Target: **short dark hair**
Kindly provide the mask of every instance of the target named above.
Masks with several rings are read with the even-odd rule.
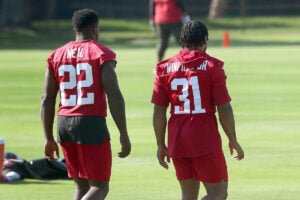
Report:
[[[73,28],[77,29],[75,30],[77,31],[81,31],[84,29],[88,28],[97,24],[98,24],[99,18],[97,12],[91,9],[82,9],[74,12],[72,19],[73,23]]]
[[[204,44],[205,42],[205,37],[208,36],[208,30],[205,24],[201,22],[197,21],[191,21],[187,23],[182,27],[180,35],[180,44],[182,48],[188,48],[200,45],[200,46]]]

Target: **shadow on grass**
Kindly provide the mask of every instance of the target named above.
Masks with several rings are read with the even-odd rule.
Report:
[[[17,49],[22,50],[34,50],[38,49],[43,50],[49,50],[55,49],[69,41],[73,40],[74,36],[72,34],[68,39],[68,37],[57,39],[52,38],[48,39],[38,35],[33,37],[31,36],[26,36],[19,34],[14,33],[11,38],[6,38],[4,39],[0,37],[0,50],[13,50]],[[109,38],[101,39],[100,37],[100,42],[109,47],[120,48],[155,48],[157,40],[154,36],[144,37],[140,37],[135,37]],[[296,41],[283,41],[285,40],[277,41],[272,40],[270,41],[264,40],[266,41],[243,40],[231,39],[231,47],[238,46],[238,47],[245,46],[258,46],[256,47],[265,46],[300,46],[300,40]],[[220,39],[209,39],[209,47],[221,47],[224,42]],[[174,42],[170,42],[170,46],[172,46]]]
[[[72,181],[71,179],[67,179],[53,180],[49,180],[33,179],[21,179],[23,180],[19,180],[8,183],[3,183],[1,184],[10,185],[36,185],[34,184],[42,185],[40,184],[47,185],[60,185],[65,184],[65,181]]]
[[[275,46],[300,46],[300,40],[298,41],[255,41],[251,40],[251,41],[244,40],[240,40],[232,39],[230,42],[230,46],[235,47],[241,47],[243,46],[248,47],[252,47],[256,46],[256,47]],[[209,46],[212,47],[216,47],[224,45],[222,40],[209,40]]]
[[[257,22],[257,23],[250,21],[251,22],[239,20],[238,22],[227,23],[221,22],[223,21],[209,22],[207,23],[209,28],[212,29],[219,29],[224,30],[229,29],[234,30],[253,29],[257,29],[276,28],[281,28],[279,29],[290,28],[291,26],[291,25],[278,22]]]
[[[41,21],[32,23],[31,29],[14,29],[0,30],[0,49],[4,50],[9,49],[54,49],[63,44],[74,39],[74,35],[72,31],[72,26],[70,21]],[[146,20],[134,20],[128,21],[122,20],[106,19],[104,20],[100,20],[100,41],[104,44],[109,46],[123,48],[123,47],[130,48],[155,48],[157,40],[154,34],[150,29],[149,25]],[[263,29],[268,30],[268,28],[282,30],[286,30],[287,35],[283,36],[288,38],[288,30],[299,30],[300,26],[299,17],[283,17],[277,18],[256,17],[243,20],[240,18],[226,18],[213,21],[203,20],[208,26],[211,32],[229,29],[234,30],[243,30],[243,28],[250,30],[258,31]],[[300,44],[300,40],[295,42],[280,40],[281,41],[270,40],[266,34],[264,41],[255,41],[246,39],[242,40],[231,40],[231,46],[275,46],[279,45],[294,46]],[[209,46],[222,46],[222,40],[211,38],[209,42]]]

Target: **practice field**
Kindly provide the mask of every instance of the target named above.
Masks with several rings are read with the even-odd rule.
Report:
[[[207,49],[208,53],[225,61],[225,68],[228,79],[228,86],[232,99],[232,103],[235,114],[238,138],[245,151],[245,159],[241,161],[235,161],[229,154],[225,134],[220,130],[223,140],[224,152],[228,163],[229,173],[229,200],[296,200],[300,198],[300,83],[299,57],[300,48],[299,44],[300,38],[293,34],[295,45],[290,37],[274,45],[270,41],[265,45],[238,45],[226,48],[217,45],[217,40],[209,39],[215,44]],[[149,46],[137,48],[127,47],[113,47],[118,56],[118,64],[117,71],[121,88],[126,101],[129,133],[132,141],[132,153],[129,158],[121,159],[116,156],[120,148],[117,130],[109,114],[108,121],[112,138],[113,156],[113,169],[108,200],[175,200],[180,198],[180,188],[176,180],[172,163],[169,171],[160,167],[156,159],[156,144],[152,127],[152,106],[150,102],[154,77],[153,72],[155,61],[154,47]],[[6,151],[14,152],[22,158],[29,160],[43,157],[43,134],[39,114],[40,99],[42,93],[46,59],[51,50],[0,50],[1,63],[0,68],[0,137],[5,139],[6,145]],[[25,179],[11,184],[0,184],[0,200],[51,200],[55,199],[64,200],[72,199],[73,191],[73,182],[69,180],[57,180],[53,181]],[[264,38],[276,40],[278,36],[270,34],[270,37],[259,35],[258,40]],[[167,56],[174,54],[178,49],[174,47],[167,50]],[[201,184],[200,196],[204,195],[204,189]],[[242,40],[243,34],[236,35]],[[248,36],[253,41],[255,36]]]

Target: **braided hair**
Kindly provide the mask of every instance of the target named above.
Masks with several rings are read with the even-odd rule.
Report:
[[[201,46],[206,42],[205,40],[208,35],[208,30],[205,24],[201,22],[197,21],[191,21],[187,23],[182,27],[180,37],[180,46],[183,48],[189,48],[197,46]]]

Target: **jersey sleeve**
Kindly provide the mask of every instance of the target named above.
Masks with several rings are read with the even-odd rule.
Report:
[[[213,99],[214,105],[221,105],[227,103],[231,101],[231,98],[228,91],[226,84],[226,77],[224,69],[223,62],[219,62],[216,67],[213,68],[212,73],[213,91]]]
[[[52,57],[53,53],[50,55],[49,56],[47,59],[47,69],[48,69],[53,72],[54,72],[53,66],[53,62],[52,59],[53,61]]]
[[[108,61],[115,60],[116,60],[116,55],[113,51],[109,49],[104,46],[102,46],[102,50],[103,52],[100,57],[100,65],[102,65],[104,63]]]
[[[154,87],[152,95],[152,100],[150,101],[154,104],[166,107],[168,107],[169,104],[169,100],[168,95],[160,80],[159,75],[156,75],[154,83]]]

